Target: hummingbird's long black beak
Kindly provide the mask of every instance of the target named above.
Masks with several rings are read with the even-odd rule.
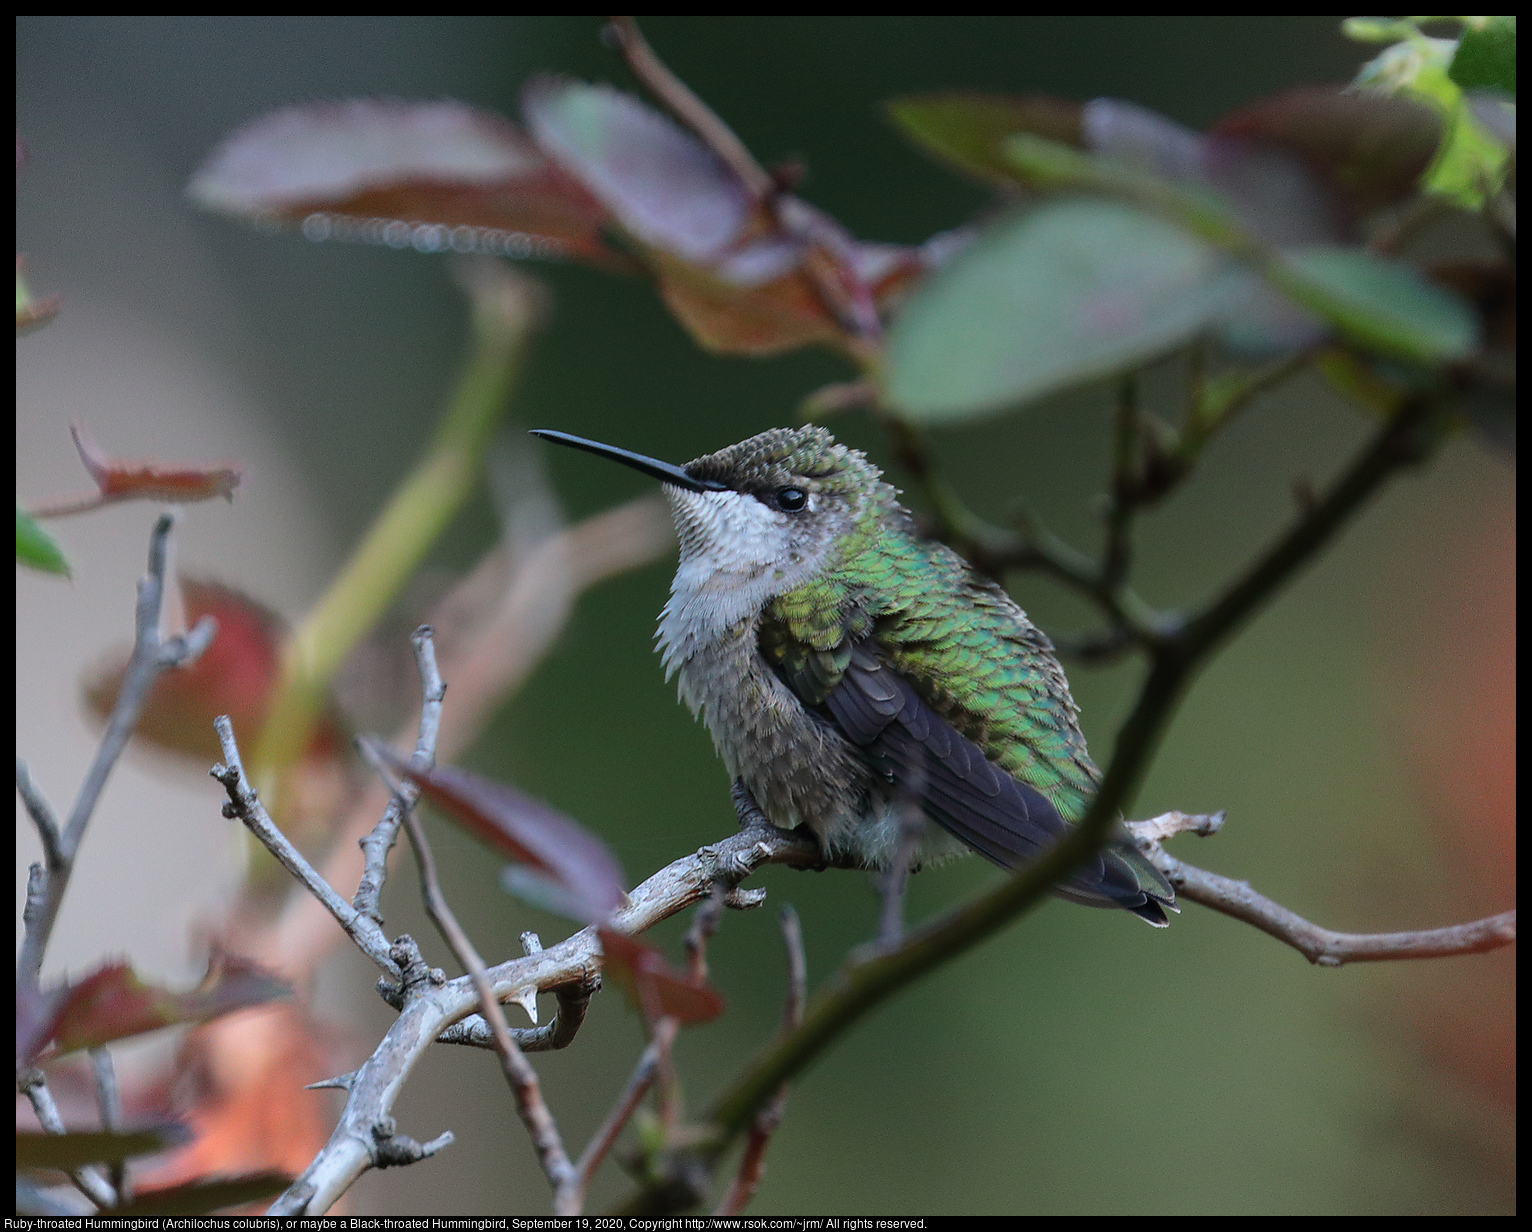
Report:
[[[712,480],[695,478],[678,466],[613,446],[554,430],[530,430],[531,435],[559,444],[586,451],[616,461],[666,483],[696,492],[729,491],[727,484]]]

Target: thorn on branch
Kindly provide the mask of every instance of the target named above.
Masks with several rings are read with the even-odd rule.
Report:
[[[304,1090],[339,1089],[349,1092],[354,1085],[357,1075],[357,1070],[346,1073],[305,1085]]]

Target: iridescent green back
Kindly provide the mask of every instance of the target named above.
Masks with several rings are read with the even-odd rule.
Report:
[[[892,489],[861,454],[830,444],[835,459],[816,457],[809,473],[818,472],[816,482],[858,503],[852,526],[816,578],[770,602],[763,615],[759,644],[807,704],[817,704],[834,688],[849,661],[851,645],[871,635],[879,658],[900,672],[955,729],[979,745],[987,757],[1044,794],[1067,821],[1079,819],[1100,778],[1078,726],[1076,708],[1050,643],[997,584],[977,574],[947,546],[922,538]],[[799,462],[807,442],[794,441]]]

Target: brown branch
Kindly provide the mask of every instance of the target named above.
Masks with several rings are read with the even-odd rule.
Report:
[[[738,1170],[728,1192],[716,1211],[716,1215],[736,1215],[743,1211],[755,1193],[764,1172],[764,1155],[785,1111],[788,1087],[785,1082],[772,1099],[763,1106],[753,1122]],[[783,908],[781,915],[782,930],[788,957],[788,991],[784,1008],[782,1030],[786,1032],[796,1028],[802,1021],[806,997],[807,975],[800,923],[794,910],[790,905]]]
[[[576,1200],[567,1208],[556,1208],[557,1214],[575,1214],[582,1208],[584,1195],[591,1178],[634,1113],[659,1072],[663,1055],[668,1050],[680,1025],[675,1018],[664,1018],[660,1022],[608,1116],[582,1153],[578,1165],[578,1191],[569,1196]]]
[[[472,982],[478,997],[479,1012],[491,1029],[503,1071],[542,1166],[558,1196],[574,1181],[574,1170],[568,1158],[552,1114],[543,1100],[537,1075],[512,1038],[503,1011],[487,977],[484,962],[452,912],[440,887],[430,846],[413,808],[403,807],[404,824],[416,856],[427,911]]]
[[[853,356],[865,364],[873,358],[882,340],[882,326],[870,288],[858,272],[848,236],[822,214],[782,192],[778,183],[759,163],[731,128],[661,60],[644,38],[633,16],[610,17],[607,28],[636,79],[728,168],[775,229],[807,244],[800,268],[827,312],[840,325]]]
[[[642,34],[632,16],[609,17],[608,29],[635,78],[736,175],[755,202],[766,202],[776,193],[776,184],[730,127],[659,58]]]
[[[1171,882],[1179,896],[1246,922],[1302,953],[1314,965],[1336,968],[1349,962],[1435,958],[1487,952],[1515,942],[1517,913],[1513,910],[1468,923],[1440,928],[1376,934],[1343,933],[1320,927],[1253,889],[1248,882],[1226,878],[1171,857],[1160,845],[1164,839],[1187,831],[1210,836],[1222,826],[1223,813],[1208,817],[1170,813],[1146,822],[1127,823],[1142,849]]]

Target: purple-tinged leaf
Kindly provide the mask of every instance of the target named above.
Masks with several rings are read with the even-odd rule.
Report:
[[[1096,98],[1083,105],[1080,123],[1082,148],[1128,167],[1171,181],[1197,181],[1204,177],[1202,138],[1200,134],[1148,108],[1126,101],[1109,98]]]
[[[522,92],[523,117],[537,146],[605,206],[634,239],[694,263],[714,262],[741,240],[755,213],[755,204],[735,174],[696,139],[634,97],[605,85],[593,85],[547,75],[534,78]]]
[[[540,149],[599,200],[648,263],[667,305],[703,348],[725,353],[768,355],[810,344],[840,345],[849,336],[878,331],[877,304],[892,297],[925,268],[917,251],[890,245],[862,245],[826,214],[783,192],[768,201],[755,201],[737,174],[691,134],[639,100],[610,87],[545,76],[532,80],[523,94],[523,119]]]
[[[508,119],[455,102],[413,102],[389,99],[359,99],[290,107],[258,119],[225,139],[192,178],[188,194],[205,208],[255,221],[303,222],[310,237],[359,239],[428,250],[484,247],[483,234],[520,237],[520,247],[502,241],[495,250],[518,255],[562,255],[622,269],[628,265],[600,237],[609,214],[583,187],[559,170]]]
[[[499,783],[457,767],[441,766],[424,772],[386,748],[379,745],[380,756],[398,774],[417,784],[425,797],[454,818],[479,839],[513,860],[529,865],[562,886],[585,920],[602,919],[626,900],[625,880],[621,869],[605,844],[592,833],[547,805],[506,784]]]
[[[603,928],[598,930],[605,960],[605,969],[644,1016],[652,1022],[661,1017],[674,1017],[684,1025],[707,1022],[719,1016],[725,1007],[722,995],[707,982],[697,982],[675,971],[658,949],[629,935]]]
[[[1188,191],[1209,193],[1229,209],[1247,230],[1271,245],[1333,243],[1342,237],[1341,213],[1333,196],[1297,156],[1277,147],[1229,136],[1207,138],[1147,108],[1119,100],[1098,97],[1085,105],[1081,123],[1086,148],[1092,153]]]
[[[1346,199],[1356,214],[1363,215],[1394,203],[1413,193],[1435,154],[1442,135],[1441,119],[1426,106],[1398,95],[1389,96],[1375,91],[1350,91],[1332,87],[1308,87],[1288,91],[1250,104],[1222,117],[1209,132],[1215,138],[1231,137],[1279,148],[1298,157]]]

